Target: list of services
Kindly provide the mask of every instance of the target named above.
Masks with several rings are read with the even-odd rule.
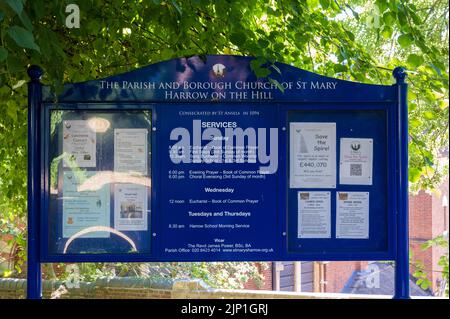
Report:
[[[162,237],[163,253],[169,260],[174,253],[184,260],[200,260],[205,258],[205,254],[215,254],[218,260],[230,260],[239,253],[248,254],[274,253],[277,235],[277,200],[275,195],[277,191],[276,172],[278,164],[278,131],[268,126],[270,116],[274,116],[270,110],[253,112],[247,107],[225,115],[225,111],[202,113],[201,108],[196,112],[185,112],[181,106],[177,117],[166,120],[173,124],[163,129],[169,148],[167,153],[162,155],[165,169],[161,172],[163,186],[166,191],[162,204]]]

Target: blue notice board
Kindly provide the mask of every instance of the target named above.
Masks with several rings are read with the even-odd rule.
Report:
[[[57,108],[49,107],[47,115],[50,123],[50,136],[46,161],[49,165],[48,184],[49,190],[46,194],[48,230],[48,253],[53,254],[63,253],[69,255],[74,253],[86,254],[122,253],[133,252],[150,253],[152,241],[148,230],[151,224],[151,212],[152,140],[151,130],[152,124],[152,111],[135,109],[115,111],[96,110],[79,104],[68,104]],[[142,147],[143,155],[147,160],[143,163],[141,174],[125,173],[114,159],[114,155],[121,155],[118,151],[118,139],[131,129],[132,138],[145,137],[143,141],[148,147]],[[128,217],[129,222],[124,224],[125,219],[120,216],[122,208],[118,202],[124,190],[132,190],[143,195],[140,209],[145,211],[136,212]],[[78,148],[75,152],[85,151],[84,158],[71,159],[69,155],[71,146]],[[83,147],[86,139],[94,145],[91,149]]]
[[[393,201],[392,176],[388,175],[390,159],[388,157],[388,149],[395,145],[388,145],[388,132],[387,125],[388,111],[373,104],[371,109],[360,109],[328,110],[307,109],[297,110],[289,110],[287,114],[287,123],[333,123],[336,127],[336,182],[335,187],[318,188],[310,185],[288,188],[287,201],[287,207],[288,251],[293,253],[312,252],[325,254],[329,251],[339,254],[349,256],[363,254],[369,250],[375,256],[389,250],[390,243],[388,234],[392,233],[392,227],[393,221],[387,212],[393,209]],[[299,207],[299,196],[307,196],[311,193],[325,191],[330,193],[330,227],[328,235],[323,238],[315,238],[315,235],[299,237],[299,224],[301,224],[301,214]],[[367,145],[372,145],[373,165],[370,181],[364,184],[362,181],[355,184],[348,184],[352,181],[341,181],[341,160],[346,146],[341,139],[350,139],[356,143],[361,140],[368,141]],[[364,198],[368,198],[367,215],[368,220],[364,222],[360,220],[363,216],[357,210],[349,211],[347,217],[341,217],[337,214],[339,203],[343,201],[339,196],[344,197],[353,193],[362,194]],[[344,231],[338,229],[344,221],[349,227],[354,228],[367,223],[367,228],[363,231],[355,233],[355,229]],[[348,149],[347,154],[358,154],[360,150],[356,151]],[[292,136],[292,126],[287,125],[289,130],[287,137]],[[362,175],[362,171],[354,171],[357,178]],[[288,153],[292,152],[292,148],[287,147]],[[363,164],[350,164],[357,167]],[[289,164],[291,159],[287,155]],[[285,145],[290,145],[288,140]]]
[[[396,260],[399,229],[401,170],[399,121],[400,85],[370,85],[326,77],[277,62],[269,79],[257,79],[249,66],[253,58],[234,56],[209,56],[174,59],[108,78],[65,85],[63,92],[55,96],[50,87],[34,82],[39,90],[33,96],[39,125],[34,154],[38,155],[36,185],[30,196],[38,198],[31,207],[33,222],[39,228],[37,261],[42,262],[175,261]]]

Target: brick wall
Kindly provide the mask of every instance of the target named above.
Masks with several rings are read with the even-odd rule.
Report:
[[[273,289],[272,284],[272,263],[264,263],[269,267],[265,267],[258,263],[257,266],[261,275],[264,277],[262,284],[259,286],[252,280],[248,281],[244,286],[244,289],[251,290],[271,290]]]
[[[439,190],[441,195],[436,195],[432,196],[432,237],[434,238],[438,236],[443,234],[444,230],[448,232],[448,221],[449,223],[448,207],[444,208],[442,205],[442,200],[443,196],[449,197],[449,180],[447,179],[441,186]],[[432,260],[431,279],[433,286],[433,291],[437,291],[442,277],[442,268],[438,264],[439,257],[448,252],[448,249],[440,247],[435,247],[431,250],[432,252]]]
[[[14,236],[7,234],[0,234],[0,266],[1,266],[2,266],[2,262],[5,268],[7,267],[9,262],[10,256],[11,245],[7,243],[12,240]],[[1,267],[0,267],[0,274],[2,269]]]
[[[139,299],[368,299],[391,298],[391,296],[345,294],[328,294],[306,293],[281,292],[254,290],[244,290],[214,289],[207,287],[201,280],[179,280],[171,282],[159,283],[147,279],[129,278],[116,278],[110,281],[104,280],[88,283],[81,283],[80,288],[70,289],[68,293],[61,295],[61,298],[68,299]],[[24,298],[26,286],[26,279],[0,279],[0,299],[11,299]],[[43,281],[43,297],[48,298],[58,288],[61,283],[57,282]]]
[[[156,280],[137,278],[130,278],[125,277],[121,278],[115,278],[110,280],[100,279],[94,282],[81,282],[78,288],[67,289],[57,296],[62,299],[166,299],[171,297],[173,286],[173,282],[166,280]],[[18,279],[4,278],[0,280],[0,299],[20,299],[25,297],[26,283],[26,279]],[[54,293],[61,287],[62,282],[58,281],[53,281],[43,280],[43,298],[51,298]]]
[[[423,242],[431,238],[432,238],[432,196],[428,193],[424,191],[420,191],[417,195],[411,196],[409,198],[409,227],[410,239],[411,243],[414,242]]]
[[[412,258],[410,268],[410,273],[414,273],[416,270],[415,263],[419,261],[423,262],[426,271],[433,268],[432,261],[432,250],[422,250],[420,246],[427,241],[432,238],[433,234],[432,227],[432,215],[433,203],[432,196],[428,193],[424,191],[421,191],[416,195],[409,197],[409,229],[410,247]]]
[[[326,293],[339,293],[344,287],[350,278],[354,271],[359,271],[366,268],[368,263],[364,261],[355,261],[353,262],[332,262],[325,264],[324,270],[325,268],[324,277],[325,283],[324,287]]]
[[[441,277],[441,268],[437,265],[439,257],[447,251],[443,248],[435,247],[424,251],[420,246],[427,241],[443,234],[443,230],[448,229],[448,208],[442,207],[442,198],[444,195],[448,198],[449,191],[448,180],[446,180],[441,186],[439,190],[441,194],[432,194],[421,190],[416,196],[411,196],[409,201],[410,207],[409,213],[410,215],[409,229],[410,235],[410,248],[413,255],[413,262],[419,260],[423,262],[425,271],[428,275],[428,279],[432,282],[432,291],[436,293]],[[415,271],[414,262],[411,266],[411,273]]]

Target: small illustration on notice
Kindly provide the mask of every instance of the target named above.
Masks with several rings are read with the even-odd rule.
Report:
[[[64,168],[74,164],[79,167],[96,167],[96,132],[89,126],[88,121],[82,120],[65,120],[63,126],[63,151],[67,156],[64,161]]]
[[[373,139],[363,138],[340,138],[340,184],[351,185],[372,185],[373,182],[372,177],[373,153]]]

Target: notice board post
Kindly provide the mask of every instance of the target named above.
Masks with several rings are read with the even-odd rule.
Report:
[[[409,209],[408,196],[408,144],[409,140],[408,131],[408,100],[407,93],[408,87],[405,81],[407,75],[405,69],[401,67],[396,67],[393,72],[396,82],[398,98],[398,134],[399,138],[398,143],[398,177],[399,183],[398,187],[397,238],[397,254],[395,270],[395,293],[394,298],[399,299],[405,299],[409,298],[409,223],[408,213]]]
[[[40,146],[40,114],[42,90],[42,86],[40,82],[43,72],[38,66],[30,66],[28,70],[28,74],[30,78],[28,85],[28,174],[27,185],[28,195],[27,199],[28,215],[28,230],[27,253],[27,299],[41,299],[41,267],[39,257],[40,234],[39,236],[40,224],[41,169]]]

